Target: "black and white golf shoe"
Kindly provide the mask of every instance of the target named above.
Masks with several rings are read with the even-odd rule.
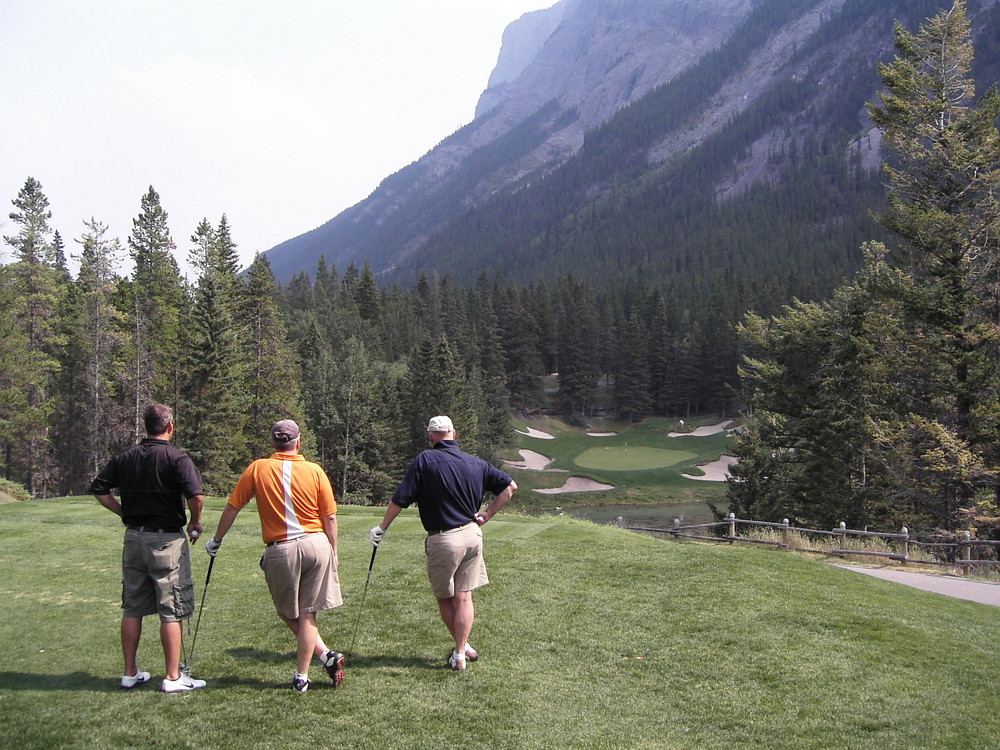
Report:
[[[333,688],[338,686],[344,681],[344,668],[345,658],[343,654],[329,649],[321,658],[322,661],[331,680]]]

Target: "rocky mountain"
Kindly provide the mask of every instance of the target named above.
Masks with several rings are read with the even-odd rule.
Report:
[[[878,138],[863,109],[877,88],[876,63],[892,54],[892,23],[897,18],[911,29],[951,1],[931,0],[562,0],[548,9],[527,14],[506,29],[499,59],[473,120],[417,161],[384,180],[372,195],[322,226],[270,249],[267,256],[279,280],[314,270],[320,257],[340,268],[367,263],[386,280],[412,281],[421,272],[449,273],[466,282],[484,270],[526,279],[567,272],[605,276],[625,273],[639,264],[662,276],[696,272],[700,267],[767,274],[772,268],[827,276],[850,269],[859,242],[876,232],[868,213],[880,198]],[[983,43],[976,77],[997,80],[998,0],[969,0],[969,15]],[[769,257],[763,265],[747,259]]]

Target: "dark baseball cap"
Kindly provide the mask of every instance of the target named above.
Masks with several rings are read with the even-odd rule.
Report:
[[[293,420],[282,420],[275,423],[271,428],[271,435],[274,440],[280,443],[287,443],[299,437],[300,433],[299,425]]]

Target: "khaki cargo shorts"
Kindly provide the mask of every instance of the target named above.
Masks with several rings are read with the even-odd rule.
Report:
[[[474,521],[464,526],[447,531],[430,534],[425,541],[426,566],[433,593],[437,598],[444,599],[453,597],[457,591],[470,591],[489,583],[483,556],[483,540],[481,528]]]
[[[331,545],[325,533],[311,533],[292,541],[275,543],[266,547],[260,562],[276,611],[289,619],[297,620],[302,612],[316,612],[340,606],[342,602],[338,573]]]
[[[194,590],[192,578],[189,546],[182,532],[153,532],[126,529],[122,556],[122,608],[124,616],[138,618],[157,613],[161,622],[166,623],[190,619],[194,610]]]

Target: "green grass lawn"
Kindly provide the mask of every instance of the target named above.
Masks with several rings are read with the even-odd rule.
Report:
[[[718,503],[724,501],[725,485],[721,482],[707,482],[688,479],[683,474],[700,475],[698,466],[714,461],[731,450],[731,438],[723,432],[703,437],[690,436],[668,437],[669,433],[689,431],[702,424],[717,424],[719,419],[690,420],[683,429],[676,419],[652,418],[636,423],[606,421],[595,427],[592,432],[616,432],[613,436],[595,437],[587,434],[589,430],[573,427],[555,418],[544,417],[516,423],[516,429],[523,433],[530,427],[554,436],[548,440],[517,433],[514,447],[505,452],[504,457],[517,460],[521,449],[528,449],[554,459],[547,472],[508,469],[520,487],[516,502],[522,507],[551,508],[555,506],[709,502]],[[533,489],[561,487],[568,475],[584,476],[615,487],[612,491],[563,493],[555,495],[533,493]]]
[[[483,657],[462,674],[443,667],[450,645],[422,570],[422,532],[413,510],[395,522],[377,557],[346,683],[336,690],[318,686],[301,696],[290,689],[295,642],[274,613],[257,563],[262,548],[255,513],[242,514],[216,560],[193,660],[195,676],[209,680],[207,689],[180,696],[157,692],[163,669],[155,619],[147,620],[139,660],[155,682],[123,694],[116,687],[122,669],[118,636],[121,527],[90,497],[0,504],[2,610],[0,626],[0,746],[15,748],[429,748],[817,748],[995,748],[1000,734],[1000,620],[997,609],[929,594],[835,568],[788,552],[679,543],[565,518],[502,514],[484,528],[492,584],[479,592],[473,642]],[[378,508],[344,507],[340,513],[343,608],[319,615],[321,631],[332,647],[347,651],[357,617],[370,556],[366,532],[382,515]],[[208,559],[200,546],[193,552],[199,603]],[[212,531],[223,502],[213,498],[205,515]],[[314,686],[324,673],[313,667]]]

